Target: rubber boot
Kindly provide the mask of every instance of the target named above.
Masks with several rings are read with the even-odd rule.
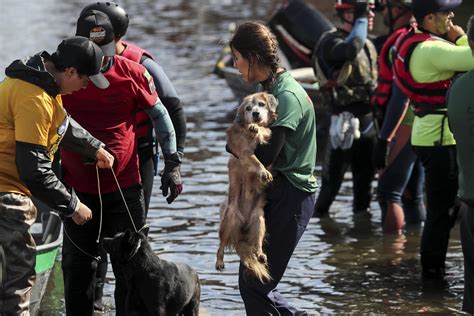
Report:
[[[404,214],[403,209],[400,204],[392,202],[386,202],[386,211],[383,222],[383,234],[401,234],[404,226]]]

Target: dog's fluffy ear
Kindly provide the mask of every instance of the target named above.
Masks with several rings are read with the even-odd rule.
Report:
[[[266,95],[266,96],[270,112],[276,113],[277,108],[278,104],[278,100],[273,95],[269,94]]]
[[[234,122],[235,123],[239,125],[243,125],[244,123],[243,111],[244,105],[243,107],[244,102],[237,108],[235,117]]]

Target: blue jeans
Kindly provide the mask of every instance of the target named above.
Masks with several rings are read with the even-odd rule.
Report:
[[[272,315],[295,315],[298,311],[286,301],[276,288],[285,271],[292,254],[305,230],[314,210],[315,194],[302,191],[296,188],[283,176],[278,176],[267,190],[267,203],[265,207],[265,217],[267,233],[264,250],[267,256],[269,269],[272,280],[264,284],[255,279],[245,277],[243,263],[240,264],[239,273],[239,287],[241,296],[244,302],[247,315],[251,316]]]

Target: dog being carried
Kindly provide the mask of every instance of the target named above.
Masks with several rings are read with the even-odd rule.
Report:
[[[254,276],[263,283],[271,279],[267,265],[267,258],[262,248],[265,236],[264,208],[266,200],[264,189],[273,179],[272,175],[258,159],[255,155],[256,145],[268,143],[271,136],[270,124],[276,120],[276,110],[278,103],[275,97],[268,93],[260,92],[245,97],[238,109],[233,125],[226,130],[228,150],[232,153],[228,163],[229,184],[228,200],[221,205],[221,221],[219,233],[220,243],[217,253],[216,270],[224,270],[224,248],[234,249],[247,269],[247,273]]]
[[[127,289],[126,306],[127,315],[134,315],[141,316],[150,315],[165,316],[174,315],[199,316],[199,310],[201,289],[198,275],[190,266],[183,263],[174,263],[160,259],[152,250],[145,234],[128,230],[110,238],[104,238],[103,243],[104,248],[110,255],[116,263],[115,269],[119,269],[121,274],[125,276]]]

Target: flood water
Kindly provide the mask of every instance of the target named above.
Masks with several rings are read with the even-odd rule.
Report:
[[[183,166],[184,192],[172,205],[168,205],[158,191],[160,178],[155,178],[155,190],[149,214],[150,240],[153,248],[163,259],[188,263],[198,271],[202,284],[201,307],[210,315],[245,315],[240,297],[237,280],[238,256],[231,254],[226,255],[226,271],[218,272],[214,270],[215,254],[218,246],[219,206],[227,191],[227,158],[224,131],[232,119],[231,111],[238,103],[224,81],[212,74],[215,61],[228,34],[228,23],[253,17],[266,20],[279,1],[265,0],[125,0],[120,2],[129,12],[131,19],[127,39],[138,43],[149,50],[164,67],[180,95],[187,115],[188,133]],[[460,311],[463,287],[463,267],[458,225],[452,231],[448,252],[446,281],[427,284],[421,282],[418,250],[421,227],[410,227],[403,236],[383,236],[380,223],[381,217],[377,203],[373,202],[372,217],[353,218],[351,210],[351,182],[349,173],[340,195],[332,207],[330,219],[312,219],[290,262],[279,288],[292,304],[313,314],[365,313],[402,314],[421,312],[452,314]],[[4,69],[12,60],[44,49],[52,51],[61,39],[74,34],[78,12],[91,1],[59,0],[24,1],[20,0],[0,0],[0,69]],[[64,310],[63,292],[60,264],[55,267],[42,308],[43,315],[62,315]],[[105,290],[106,300],[113,316],[113,275],[110,268]],[[474,12],[472,3],[459,10],[465,15],[458,23],[464,27],[468,12]],[[312,1],[324,7],[332,7],[332,1]]]

